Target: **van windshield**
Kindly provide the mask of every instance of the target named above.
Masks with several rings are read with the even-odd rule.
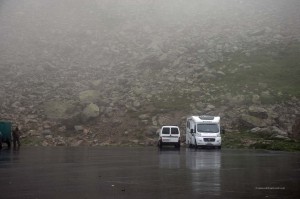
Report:
[[[219,126],[216,124],[197,124],[197,131],[203,133],[219,133]]]

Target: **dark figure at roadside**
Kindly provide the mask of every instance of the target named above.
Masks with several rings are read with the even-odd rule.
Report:
[[[17,127],[13,130],[12,135],[13,133],[13,146],[15,150],[17,147],[19,148],[21,144],[20,143],[20,135],[21,133],[18,127]]]
[[[0,130],[0,151],[2,148],[2,132]]]

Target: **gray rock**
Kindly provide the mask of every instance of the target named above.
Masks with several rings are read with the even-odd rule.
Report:
[[[115,118],[112,120],[112,124],[115,126],[118,126],[122,124],[122,120],[117,118]]]
[[[40,136],[41,134],[41,133],[35,130],[30,130],[25,134],[28,134],[30,136]]]
[[[249,128],[262,127],[266,127],[267,125],[264,120],[263,120],[260,118],[255,117],[250,115],[242,114],[240,118],[239,119],[239,126],[242,128]]]
[[[147,120],[142,120],[140,121],[144,124],[142,125],[148,125],[149,121]]]
[[[259,128],[261,127],[256,127],[250,130],[251,133],[256,133],[263,134],[269,136],[273,136],[274,134],[272,133],[272,129],[269,127]]]
[[[157,126],[158,124],[157,119],[156,118],[158,117],[154,116],[152,118],[152,125]]]
[[[264,128],[256,127],[251,129],[250,132],[253,133],[261,133],[269,135],[272,135],[272,137],[279,136],[281,136],[287,138],[287,132],[284,131],[275,126],[269,126],[267,127],[262,127]]]
[[[275,134],[271,136],[271,138],[282,139],[286,140],[290,138],[287,137],[282,135],[275,135]]]
[[[42,135],[45,135],[43,136],[47,135],[51,135],[52,133],[50,129],[45,129],[42,131]]]
[[[141,103],[139,101],[135,100],[133,103],[133,106],[137,108],[141,106]]]
[[[62,132],[66,131],[66,126],[62,126],[57,129],[59,130],[57,131]]]
[[[98,117],[100,113],[99,107],[95,104],[91,103],[87,106],[86,106],[82,113],[84,118],[84,119],[95,118],[93,117]]]
[[[53,138],[53,136],[51,135],[47,135],[46,134],[45,139],[50,140],[54,139]]]
[[[210,104],[208,104],[205,110],[209,111],[215,109],[215,106]]]
[[[252,96],[252,103],[256,104],[260,104],[261,103],[260,100],[260,96],[255,94],[255,95]]]
[[[181,82],[179,83],[185,82],[185,77],[181,77],[177,76],[176,79],[176,81]]]
[[[268,117],[268,113],[266,109],[260,107],[254,106],[250,106],[248,110],[249,114],[249,115],[259,118],[263,119],[267,119]]]
[[[253,128],[249,131],[252,133],[258,133],[262,131],[262,128],[258,127],[254,127],[256,128]]]
[[[97,102],[99,99],[100,95],[99,91],[95,90],[87,90],[79,93],[79,98],[81,102],[88,103]]]
[[[64,119],[76,117],[79,113],[78,107],[76,102],[71,100],[67,100],[63,101],[59,100],[52,100],[54,101],[49,101],[44,103],[43,106],[45,113],[46,114],[48,118],[59,119]]]
[[[66,146],[67,145],[66,142],[63,137],[59,136],[55,139],[55,146]]]
[[[139,119],[144,120],[149,118],[149,115],[147,114],[141,114],[143,115],[139,115]]]
[[[83,141],[84,140],[75,140],[69,144],[71,145],[69,146],[76,147],[82,145]]]
[[[83,126],[79,125],[75,125],[74,127],[75,131],[79,132],[77,131],[83,131],[84,127],[83,129]]]
[[[227,75],[222,71],[217,71],[217,74],[223,76]]]
[[[245,96],[244,95],[240,95],[232,96],[229,94],[227,94],[226,97],[228,101],[228,102],[230,105],[234,105],[235,107],[235,105],[244,104],[245,100]]]
[[[275,126],[271,126],[273,127],[269,127],[271,128],[272,134],[274,134],[286,137],[288,136],[287,132],[284,131]]]

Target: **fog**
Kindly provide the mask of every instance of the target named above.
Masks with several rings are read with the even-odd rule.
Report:
[[[237,42],[248,34],[266,28],[278,34],[299,37],[299,1],[295,0],[284,1],[278,0],[249,1],[235,0],[218,1],[204,0],[198,1],[168,0],[164,1],[154,0],[142,0],[138,1],[122,0],[111,1],[99,0],[89,0],[85,1],[75,0],[54,1],[44,0],[39,1],[35,0],[8,1],[3,0],[0,5],[0,23],[1,31],[0,40],[1,64],[13,64],[11,63],[30,65],[34,68],[38,65],[48,62],[60,67],[103,67],[108,64],[117,64],[123,61],[127,63],[132,59],[141,60],[149,56],[158,56],[181,47],[191,48],[197,45],[209,45],[210,39],[218,37],[217,44]]]
[[[41,140],[45,140],[45,135],[50,135],[45,145],[57,144],[68,145],[73,142],[64,140],[64,132],[77,130],[97,133],[90,137],[87,142],[97,144],[106,141],[105,137],[100,141],[99,134],[114,132],[126,136],[138,136],[136,128],[143,132],[147,129],[149,142],[154,143],[155,129],[164,124],[176,124],[183,125],[186,114],[223,114],[232,111],[225,119],[227,127],[234,129],[238,120],[239,113],[246,112],[246,107],[236,107],[246,103],[261,104],[265,98],[267,102],[283,95],[286,88],[290,89],[286,95],[291,99],[300,92],[295,86],[299,82],[297,65],[299,61],[295,48],[299,50],[300,30],[300,0],[152,0],[0,0],[0,119],[7,119],[19,124],[28,137],[34,135]],[[292,121],[286,116],[283,121],[285,131]],[[272,77],[265,71],[280,71]],[[291,110],[298,110],[299,106],[293,105]],[[289,114],[289,110],[282,108],[285,112],[280,115]],[[273,70],[270,64],[280,69]],[[286,49],[293,49],[285,54]],[[276,85],[283,85],[283,90]],[[60,138],[55,137],[58,131]],[[271,126],[276,123],[268,122]]]

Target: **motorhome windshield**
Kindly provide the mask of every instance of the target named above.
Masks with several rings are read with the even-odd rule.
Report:
[[[219,131],[219,126],[216,124],[197,124],[197,131],[203,133],[218,133]]]

